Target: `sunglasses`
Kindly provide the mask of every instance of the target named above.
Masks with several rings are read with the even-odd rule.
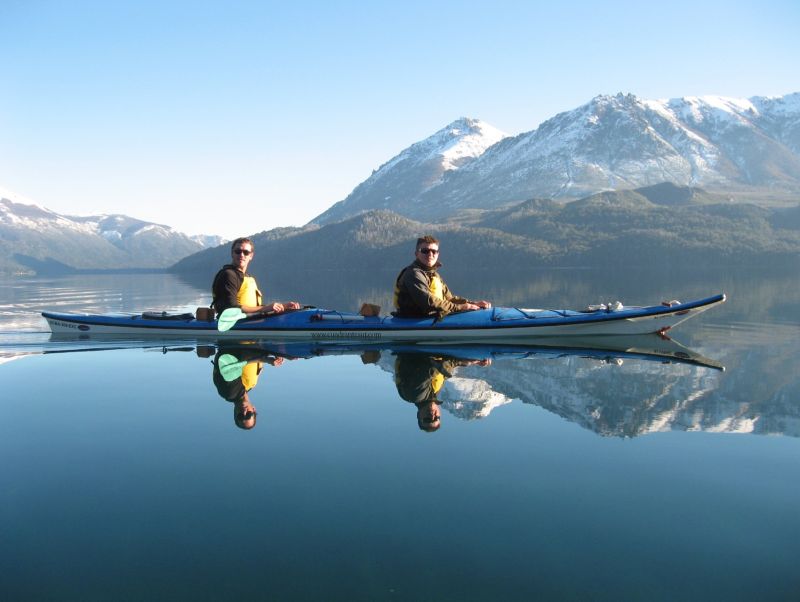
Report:
[[[423,249],[419,249],[419,252],[426,255],[435,255],[439,253],[439,249],[425,248],[421,248]]]
[[[235,254],[239,254],[243,255],[248,256],[250,255],[252,251],[251,250],[243,249],[239,248],[241,249],[234,249],[233,252]]]
[[[241,421],[246,420],[248,420],[258,415],[256,411],[249,411],[245,412],[238,412],[236,418]]]

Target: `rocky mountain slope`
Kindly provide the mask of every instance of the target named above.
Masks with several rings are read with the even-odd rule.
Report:
[[[481,122],[464,119],[406,149],[375,172],[342,201],[312,221],[323,225],[371,209],[388,209],[415,220],[442,221],[470,208],[492,208],[532,198],[575,199],[604,191],[632,189],[666,182],[721,192],[736,200],[795,200],[800,192],[800,92],[778,98],[758,97],[739,99],[711,96],[648,101],[632,95],[598,96],[579,108],[556,115],[531,131],[505,138]],[[457,163],[448,160],[449,147],[467,131],[483,134],[467,156]],[[466,124],[480,124],[469,131]]]
[[[412,216],[418,212],[414,207],[422,195],[441,184],[446,174],[464,167],[483,154],[487,149],[508,135],[480,120],[460,118],[426,139],[411,146],[384,164],[354,190],[345,200],[335,204],[315,219],[313,223],[326,224],[373,209],[388,209],[403,215]]]

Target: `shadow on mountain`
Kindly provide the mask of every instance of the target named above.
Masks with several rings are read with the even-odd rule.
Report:
[[[51,257],[40,259],[31,256],[20,254],[15,254],[12,257],[16,262],[25,267],[32,269],[37,275],[50,276],[55,276],[76,274],[78,270]]]
[[[17,263],[32,270],[39,276],[63,276],[83,274],[136,274],[165,273],[169,270],[165,268],[111,268],[107,269],[97,268],[75,268],[50,257],[42,259],[20,254],[16,254],[12,257]]]

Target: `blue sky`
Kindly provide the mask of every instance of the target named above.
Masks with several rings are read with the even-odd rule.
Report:
[[[618,2],[426,1],[273,2],[0,0],[0,185],[56,212],[71,214],[119,213],[167,224],[188,233],[211,233],[231,237],[287,225],[301,225],[344,197],[382,163],[461,116],[477,117],[512,135],[533,129],[551,116],[585,103],[598,94],[629,92],[645,98],[715,95],[742,97],[800,92],[800,2],[673,1],[668,3]]]

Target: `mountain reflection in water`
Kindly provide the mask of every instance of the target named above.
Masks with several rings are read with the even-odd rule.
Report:
[[[258,404],[270,404],[267,390],[252,395],[263,370],[290,360],[313,360],[328,356],[355,355],[365,367],[377,367],[391,375],[400,400],[415,406],[416,423],[420,429],[433,432],[450,419],[473,420],[486,418],[495,410],[516,400],[537,406],[603,436],[625,437],[670,430],[800,435],[800,413],[794,404],[754,404],[738,401],[719,391],[723,365],[663,336],[649,335],[633,337],[594,337],[536,341],[535,346],[512,343],[431,345],[421,344],[345,344],[318,342],[225,341],[214,344],[200,344],[196,341],[88,340],[53,339],[34,348],[5,348],[4,361],[30,354],[74,353],[139,348],[167,353],[190,352],[212,363],[211,380],[220,398],[232,404],[234,423],[241,428],[255,427]],[[790,398],[798,383],[792,378],[778,397]]]
[[[393,375],[400,397],[417,406],[418,426],[424,430],[437,430],[425,428],[423,413],[431,411],[434,402],[451,415],[466,420],[486,418],[494,409],[515,400],[537,405],[602,435],[629,436],[672,428],[686,429],[670,423],[665,415],[702,398],[718,384],[716,373],[725,370],[720,363],[697,353],[670,339],[650,336],[547,340],[538,338],[535,345],[503,343],[467,345],[431,345],[353,346],[292,343],[274,345],[272,349],[275,353],[307,358],[335,354],[360,354],[364,363],[375,363]]]

